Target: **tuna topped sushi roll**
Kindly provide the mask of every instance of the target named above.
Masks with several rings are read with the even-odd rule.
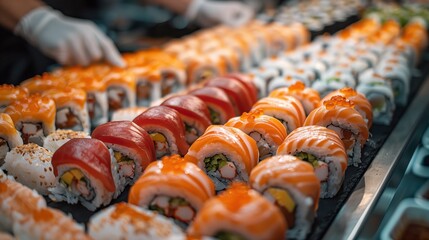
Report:
[[[78,89],[67,87],[61,88],[56,88],[45,91],[42,95],[50,98],[55,101],[56,109],[56,119],[55,123],[57,129],[69,129],[77,131],[83,131],[89,133],[90,131],[90,121],[86,103],[87,101],[87,96],[85,91]]]
[[[334,197],[339,190],[343,181],[346,168],[347,168],[347,156],[342,141],[334,131],[325,127],[317,126],[306,126],[297,129],[289,134],[285,141],[279,147],[277,151],[277,155],[292,155],[296,156],[304,161],[311,163],[314,169],[315,173],[321,184],[321,189],[320,198],[327,198]]]
[[[23,99],[14,102],[6,108],[5,113],[9,114],[14,123],[15,127],[21,134],[24,143],[32,142],[42,146],[43,140],[46,136],[55,131],[55,102],[49,98],[36,95],[30,97]]]
[[[76,138],[90,138],[90,137],[87,132],[68,130],[62,130],[60,129],[48,135],[44,140],[43,147],[52,152],[53,153],[59,148],[71,139]]]
[[[184,95],[180,96],[174,96],[164,101],[161,105],[171,108],[177,111],[182,119],[185,129],[185,135],[186,141],[189,145],[193,143],[197,138],[203,134],[207,127],[211,125],[210,118],[210,114],[207,105],[201,100],[198,97],[190,95]]]
[[[25,88],[19,86],[15,86],[6,84],[2,84],[4,85],[0,85],[0,113],[4,112],[5,108],[11,103],[14,101],[19,100],[25,98],[29,96],[28,90]]]
[[[156,153],[156,158],[160,159],[164,156],[176,154],[183,156],[187,153],[189,146],[185,138],[185,131],[184,124],[178,112],[171,108],[164,106],[155,106],[148,109],[133,120],[133,122],[148,132],[153,141]]]
[[[23,144],[22,138],[20,136],[18,131],[16,130],[13,122],[9,115],[2,113],[0,113],[0,166],[3,164],[6,154],[12,149]]]
[[[133,204],[153,210],[161,214],[172,218],[182,225],[190,223],[194,218],[196,214],[207,200],[215,195],[214,185],[210,179],[202,170],[192,163],[186,161],[178,155],[174,155],[170,157],[164,157],[161,161],[157,161],[150,164],[143,174],[131,188],[128,201]]]
[[[19,146],[18,146],[7,153],[2,169],[6,170],[9,175],[13,176],[19,182],[28,187],[37,190],[38,194],[46,195],[49,193],[47,189],[55,186],[55,178],[51,162],[53,153],[46,149],[35,144],[31,143]]]
[[[186,239],[184,234],[181,228],[175,225],[172,221],[165,217],[152,211],[140,208],[131,204],[122,202],[111,206],[97,213],[90,219],[88,232],[91,237],[95,239],[106,239],[117,240],[126,239],[130,240],[147,239]]]
[[[293,156],[289,155],[280,155],[268,158],[256,166],[252,171],[250,177],[250,186],[259,192],[281,209],[287,221],[289,229],[288,232],[288,238],[301,239],[305,239],[307,235],[311,230],[312,224],[316,216],[320,194],[320,182],[315,173],[312,165]]]
[[[358,111],[354,109],[354,103],[347,99],[341,96],[333,96],[330,100],[324,101],[323,105],[310,113],[305,122],[304,126],[316,125],[323,126],[333,130],[340,136],[349,157],[348,164],[358,166],[361,162],[361,151],[365,144],[369,136],[369,132],[367,124],[362,116]]]
[[[286,236],[287,224],[280,210],[263,197],[256,191],[249,189],[245,184],[239,183],[234,183],[231,187],[224,192],[206,202],[188,229],[188,233],[190,237],[200,238],[204,236],[214,237],[217,239],[247,239],[251,240],[270,239],[282,239]]]
[[[236,128],[224,126],[213,125],[208,128],[204,134],[193,143],[189,149],[188,153],[185,157],[186,160],[194,163],[206,172],[214,182],[217,191],[223,190],[234,180],[247,182],[250,172],[258,162],[259,158],[258,148],[255,140],[240,130]]]
[[[51,192],[50,197],[53,201],[58,202],[65,201],[70,204],[76,204],[79,202],[90,211],[95,211],[99,206],[104,206],[110,203],[116,190],[116,183],[112,174],[117,174],[117,169],[113,165],[110,151],[100,140],[94,139],[71,139],[56,151],[52,158],[52,163],[56,180],[56,187],[48,190]]]
[[[118,165],[121,190],[116,192],[121,192],[125,186],[134,183],[141,175],[144,169],[153,161],[155,161],[155,151],[153,142],[149,134],[135,123],[130,121],[113,121],[98,126],[92,133],[91,137],[100,140],[109,148],[113,151],[113,155]]]
[[[255,140],[257,144],[259,152],[259,161],[271,156],[275,155],[278,147],[284,140],[287,134],[285,128],[281,122],[273,117],[266,115],[262,114],[263,111],[258,110],[248,113],[243,113],[240,117],[236,117],[229,120],[225,125],[226,126],[238,128],[247,134]]]

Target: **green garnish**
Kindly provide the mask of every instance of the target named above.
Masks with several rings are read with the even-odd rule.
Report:
[[[214,124],[220,124],[221,120],[220,119],[220,114],[212,109],[212,108],[209,107],[208,109],[210,113],[210,119],[213,125]]]
[[[308,153],[300,152],[301,153],[297,153],[295,156],[301,159],[301,160],[306,161],[312,164],[315,168],[319,166],[317,158],[313,155]]]
[[[214,172],[226,165],[227,165],[228,160],[225,155],[221,154],[215,154],[214,156],[205,158],[204,160],[205,166],[207,172],[212,171]]]
[[[160,214],[165,215],[165,213],[164,209],[161,208],[156,205],[149,205],[148,209],[149,207],[149,211],[150,210],[158,212]]]

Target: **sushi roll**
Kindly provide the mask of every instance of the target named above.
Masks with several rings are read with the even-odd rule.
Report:
[[[284,96],[290,96],[294,97],[301,102],[302,105],[305,111],[306,116],[313,110],[318,107],[320,106],[321,102],[319,93],[315,90],[311,88],[306,88],[304,84],[301,82],[297,82],[293,84],[286,88],[279,88],[271,92],[270,91],[269,97],[276,97],[278,98]]]
[[[277,57],[273,57],[266,59],[261,63],[260,67],[270,69],[275,69],[278,71],[278,75],[286,75],[287,73],[288,72],[293,70],[294,69],[294,65],[290,62],[285,59],[284,59]]]
[[[53,154],[59,148],[71,139],[78,138],[90,138],[89,134],[85,132],[80,131],[66,130],[62,130],[60,129],[48,135],[44,140],[43,147],[52,152]]]
[[[348,165],[358,166],[361,162],[361,151],[365,144],[369,136],[368,126],[361,114],[353,108],[355,104],[351,101],[341,96],[333,96],[330,100],[324,101],[322,106],[312,111],[305,121],[304,126],[317,125],[326,127],[335,131],[341,139],[343,143],[349,158]]]
[[[277,155],[292,155],[297,157],[304,161],[309,162],[313,167],[316,175],[320,182],[321,191],[320,196],[322,198],[331,198],[335,196],[339,190],[342,184],[347,166],[347,155],[341,140],[334,131],[322,126],[306,126],[297,129],[289,134],[283,143],[279,147],[277,151]]]
[[[396,108],[394,94],[390,81],[384,78],[370,69],[366,71],[359,76],[359,84],[356,89],[356,90],[364,95],[368,100],[371,104],[373,113],[373,122],[378,124],[389,125],[392,120],[394,111]]]
[[[296,157],[289,155],[279,155],[268,158],[256,166],[252,171],[250,176],[249,185],[260,193],[279,208],[283,214],[287,222],[288,226],[287,238],[300,239],[305,239],[308,234],[311,230],[316,214],[318,207],[320,192],[320,182],[315,173],[312,165]]]
[[[235,116],[234,108],[231,102],[226,94],[222,89],[215,87],[202,87],[191,91],[187,94],[193,95],[197,97],[204,102],[205,102],[209,111],[211,124],[223,124],[231,118]]]
[[[94,239],[107,239],[116,240],[127,239],[131,240],[146,239],[186,239],[185,235],[181,228],[177,226],[169,219],[157,213],[123,202],[121,202],[104,209],[90,218],[88,234]]]
[[[203,134],[207,127],[211,125],[210,118],[210,114],[207,106],[204,101],[200,100],[198,97],[190,95],[185,95],[181,96],[174,96],[164,101],[161,105],[174,109],[178,112],[184,124],[185,130],[185,136],[186,142],[190,145],[200,136]]]
[[[408,69],[407,63],[403,64],[399,63],[399,61],[395,60],[385,62],[383,61],[375,68],[375,72],[385,79],[389,79],[392,84],[393,91],[394,93],[395,103],[401,106],[405,106],[407,104],[409,95],[410,87],[411,74]]]
[[[207,129],[205,133],[192,144],[188,152],[185,156],[185,160],[192,162],[205,171],[215,184],[216,191],[224,190],[230,184],[234,181],[240,181],[247,182],[250,172],[258,162],[259,158],[258,148],[255,140],[240,130],[232,127],[213,125]]]
[[[352,87],[353,89],[356,85],[356,81],[351,72],[349,71],[344,71],[340,69],[339,69],[332,68],[332,69],[327,71],[322,77],[320,80],[316,81],[312,84],[312,88],[318,91],[321,97],[324,97],[331,92],[339,89],[347,87]]]
[[[271,68],[260,67],[255,69],[251,70],[249,75],[253,77],[256,85],[258,86],[258,99],[262,98],[267,96],[268,92],[268,87],[271,81],[280,75],[278,71],[276,69],[272,68]]]
[[[126,120],[131,121],[136,117],[142,113],[147,110],[147,107],[130,107],[128,108],[124,108],[117,110],[114,112],[113,112],[111,121],[119,121]]]
[[[53,153],[46,149],[35,144],[32,143],[14,147],[10,152],[8,152],[5,158],[5,162],[1,168],[6,171],[9,175],[13,176],[15,180],[32,189],[35,189],[40,195],[46,195],[49,193],[48,188],[54,187],[56,184],[51,161]]]
[[[187,80],[187,85],[192,85],[200,83],[203,81],[223,74],[223,66],[221,66],[221,62],[216,62],[216,59],[211,58],[207,56],[203,56],[202,54],[198,53],[187,53],[190,55],[183,60],[187,66],[186,70]]]
[[[0,113],[0,167],[4,162],[4,157],[5,159],[7,153],[14,148],[23,144],[22,138],[20,136],[19,132],[16,130],[13,122],[9,115],[2,113]]]
[[[43,209],[33,211],[17,221],[13,228],[14,235],[19,239],[40,239],[53,240],[58,239],[71,240],[76,239],[89,240],[91,239],[85,232],[84,226],[74,221],[72,217],[65,214],[59,210],[51,208],[41,208]]]
[[[252,78],[244,74],[240,73],[230,73],[228,74],[223,76],[224,78],[228,78],[239,82],[243,84],[246,89],[248,94],[249,94],[252,104],[256,102],[258,98],[258,90],[256,85]]]
[[[285,128],[281,122],[273,117],[267,115],[263,115],[262,111],[258,110],[253,112],[247,113],[243,113],[240,117],[236,117],[229,120],[225,125],[225,126],[238,128],[251,137],[256,141],[258,147],[259,155],[259,161],[263,160],[268,157],[275,155],[278,147],[284,140],[287,134]]]
[[[4,112],[5,109],[11,102],[25,98],[29,96],[29,93],[27,89],[19,86],[16,86],[5,84],[1,85],[0,86],[0,113]]]
[[[296,98],[289,96],[282,96],[280,97],[267,97],[260,100],[252,107],[252,111],[261,110],[265,114],[273,117],[279,120],[285,127],[288,133],[299,127],[303,125],[305,120],[305,113],[304,109],[302,105]]]
[[[146,167],[153,161],[155,161],[155,151],[153,142],[149,134],[135,123],[130,121],[113,121],[100,125],[92,132],[91,137],[102,141],[107,147],[113,151],[113,155],[117,163],[120,180],[120,190],[116,192],[122,192],[125,186],[133,184],[141,175]]]
[[[133,122],[148,132],[153,141],[156,153],[156,159],[160,159],[164,156],[176,154],[183,156],[188,152],[189,145],[186,141],[184,124],[178,112],[171,108],[164,106],[157,106],[146,109],[147,110],[135,118]]]
[[[136,103],[136,84],[135,75],[132,71],[128,70],[122,70],[112,69],[103,79],[106,85],[107,89],[108,107],[109,119],[111,119],[113,112],[119,109],[129,107],[135,107]]]
[[[239,183],[234,183],[229,189],[217,196],[212,198],[204,204],[202,208],[197,215],[195,219],[189,227],[187,232],[190,237],[199,238],[204,236],[213,237],[217,239],[247,239],[251,240],[255,239],[285,239],[287,228],[287,223],[282,215],[281,211],[262,196],[256,191],[248,188],[245,184]]]
[[[11,232],[14,224],[19,219],[25,216],[34,210],[38,210],[46,207],[46,203],[45,199],[34,190],[31,189],[14,180],[13,177],[7,176],[0,168],[0,200],[0,229],[6,231]]]
[[[52,164],[56,178],[56,187],[49,189],[50,193],[49,197],[55,202],[65,201],[70,204],[76,204],[79,202],[90,211],[93,211],[100,207],[110,203],[116,191],[116,182],[113,175],[117,173],[117,169],[114,166],[110,151],[100,140],[82,138],[84,139],[72,139],[59,148],[54,154],[52,158]]]
[[[204,85],[211,87],[217,87],[223,90],[228,96],[232,104],[235,108],[235,112],[236,116],[240,115],[244,112],[248,112],[254,103],[251,94],[247,89],[244,84],[238,81],[234,81],[229,78],[217,77],[218,78],[213,78],[206,81]]]
[[[37,75],[20,83],[20,86],[28,90],[28,93],[33,94],[39,93],[40,94],[45,91],[50,89],[55,88],[66,85],[67,80],[60,75],[58,75],[46,72],[41,75]]]
[[[55,124],[57,129],[68,129],[76,131],[83,131],[89,133],[90,131],[90,121],[87,106],[87,96],[85,91],[78,89],[67,87],[63,87],[61,88],[56,88],[45,91],[42,95],[50,98],[55,101],[56,109],[56,117]]]
[[[191,162],[186,161],[178,155],[174,155],[170,157],[165,157],[160,161],[155,162],[149,165],[144,173],[132,187],[130,191],[128,199],[129,203],[137,205],[157,212],[173,219],[180,225],[185,226],[190,223],[203,205],[207,200],[215,195],[215,189],[213,184],[209,177],[199,168]]]
[[[268,93],[270,93],[275,90],[280,88],[291,87],[289,86],[296,84],[294,83],[300,82],[304,84],[305,85],[309,85],[309,82],[304,78],[299,76],[295,76],[287,74],[273,79],[268,86]]]
[[[362,116],[367,124],[369,130],[371,128],[372,124],[373,115],[371,103],[368,100],[364,95],[351,88],[344,88],[336,91],[332,92],[326,96],[325,97],[322,101],[323,102],[332,98],[332,97],[337,95],[342,96],[353,102],[355,104],[354,107]]]
[[[5,113],[9,115],[13,121],[16,129],[21,133],[22,141],[26,144],[32,142],[41,146],[43,144],[43,140],[46,136],[55,131],[55,122],[56,110],[54,101],[49,98],[35,95],[30,97],[16,101],[11,104],[5,109]]]

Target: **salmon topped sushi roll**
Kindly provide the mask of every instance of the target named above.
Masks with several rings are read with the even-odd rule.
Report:
[[[243,113],[240,117],[236,117],[229,120],[225,125],[226,126],[238,128],[247,134],[255,140],[257,144],[259,152],[259,161],[271,156],[275,155],[278,147],[284,140],[287,134],[285,128],[281,122],[273,117],[263,114],[261,110],[257,110],[249,113]]]
[[[345,172],[347,167],[347,155],[343,144],[336,132],[325,127],[319,126],[305,126],[297,129],[290,133],[283,143],[279,147],[277,151],[277,155],[292,155],[297,157],[312,164],[316,175],[321,184],[321,198],[330,198],[335,196],[339,190],[343,181]]]
[[[279,155],[268,158],[256,166],[251,173],[249,183],[251,187],[259,192],[281,209],[287,221],[289,229],[287,234],[288,238],[305,239],[307,235],[311,230],[312,224],[316,216],[316,212],[318,208],[320,193],[320,182],[315,173],[312,165],[296,157],[289,155]]]
[[[211,199],[205,203],[188,229],[188,235],[195,238],[200,238],[206,236],[218,239],[247,239],[251,240],[270,239],[284,239],[287,229],[287,224],[281,212],[278,208],[263,197],[257,191],[250,189],[245,184],[239,183],[234,183],[231,187],[219,195]]]
[[[307,88],[302,82],[297,82],[288,87],[283,88],[279,88],[273,91],[269,94],[269,97],[275,97],[290,96],[294,97],[300,101],[305,111],[307,117],[312,110],[313,110],[321,105],[321,101],[319,93],[315,90],[311,88]]]
[[[305,120],[305,112],[301,102],[295,98],[290,96],[282,96],[280,97],[267,97],[260,100],[252,106],[252,111],[260,110],[266,115],[272,116],[282,122],[288,133],[299,127],[303,125]]]
[[[29,96],[29,93],[27,89],[19,86],[16,86],[5,84],[1,85],[0,86],[0,113],[4,112],[5,108],[11,103],[14,101],[19,100],[25,98]]]
[[[189,224],[206,201],[215,195],[214,185],[210,179],[202,170],[192,163],[185,160],[178,155],[174,155],[170,157],[165,157],[160,161],[153,162],[147,168],[144,173],[132,187],[129,194],[129,203],[150,209],[168,217],[175,219],[178,223],[185,224]]]
[[[135,118],[133,121],[135,123],[148,132],[153,141],[156,153],[156,158],[160,159],[165,156],[176,154],[183,156],[187,153],[189,146],[185,138],[185,131],[184,124],[180,117],[179,113],[174,109],[164,106],[157,106],[146,109],[147,110]]]
[[[0,113],[0,167],[4,162],[4,157],[5,159],[7,153],[14,148],[23,144],[23,141],[19,133],[16,129],[12,120],[9,115],[4,113]]]
[[[5,113],[9,115],[13,121],[16,129],[21,133],[21,136],[24,144],[31,142],[35,143],[39,145],[43,145],[43,140],[46,136],[55,131],[55,122],[56,110],[54,101],[51,99],[46,97],[42,97],[38,95],[34,95],[27,98],[15,101],[5,109]]]
[[[333,96],[330,100],[324,101],[322,106],[312,111],[305,121],[305,126],[316,125],[323,126],[333,130],[338,134],[343,142],[349,158],[348,164],[356,166],[361,163],[361,151],[365,144],[369,136],[369,130],[366,122],[360,113],[353,108],[355,104],[351,101],[341,96]]]
[[[66,77],[65,79],[63,75],[59,75],[45,72],[41,75],[37,75],[31,78],[24,81],[20,84],[20,86],[27,89],[30,94],[42,93],[43,92],[50,89],[59,87],[64,86],[67,82]]]
[[[325,97],[322,101],[323,102],[332,98],[332,97],[337,95],[342,96],[353,102],[355,104],[354,107],[362,116],[366,122],[368,126],[368,129],[370,129],[372,125],[372,121],[373,115],[371,103],[369,101],[364,95],[351,88],[344,88],[336,91],[332,92],[326,96]]]
[[[183,95],[181,96],[174,96],[164,101],[161,105],[171,108],[177,111],[182,119],[185,129],[185,134],[186,142],[190,145],[200,136],[202,135],[207,128],[211,124],[210,119],[210,114],[207,105],[201,100],[198,97],[190,95]]]
[[[87,107],[87,97],[86,92],[80,89],[66,87],[51,89],[44,91],[42,95],[50,98],[55,101],[56,109],[56,121],[55,121],[57,129],[69,129],[77,131],[83,131],[89,133],[90,131],[90,120]]]
[[[258,148],[255,140],[237,128],[216,125],[212,125],[207,129],[205,133],[192,144],[185,158],[186,160],[196,164],[207,173],[214,182],[217,191],[224,190],[229,184],[235,180],[247,182],[250,172],[258,162],[259,158]]]
[[[222,89],[215,87],[201,87],[203,88],[198,88],[189,92],[189,94],[196,96],[206,103],[210,114],[210,120],[212,124],[223,124],[231,118],[235,116],[234,107],[226,94]]]

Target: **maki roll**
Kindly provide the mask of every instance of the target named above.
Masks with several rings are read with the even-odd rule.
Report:
[[[87,96],[85,91],[78,89],[67,87],[61,88],[55,88],[45,91],[42,95],[50,98],[55,101],[56,109],[56,117],[55,124],[57,129],[68,129],[78,131],[90,132],[90,121],[88,112],[87,107]]]
[[[255,83],[258,87],[258,99],[262,98],[267,96],[268,92],[268,87],[271,81],[280,75],[278,71],[276,69],[272,68],[259,67],[259,68],[251,70],[249,75],[253,76]]]
[[[335,196],[339,190],[342,184],[347,166],[347,155],[341,140],[334,131],[322,126],[306,126],[297,129],[289,134],[283,143],[279,147],[277,151],[277,155],[292,155],[310,163],[313,167],[316,175],[320,182],[321,191],[320,196],[322,198],[331,198]]]
[[[298,76],[289,75],[288,73],[288,75],[284,75],[276,78],[272,80],[268,86],[268,93],[270,93],[275,90],[281,88],[285,88],[295,84],[295,83],[300,82],[304,84],[305,85],[309,85],[309,82],[305,81],[305,79]]]
[[[174,155],[170,157],[165,157],[160,161],[154,162],[148,166],[144,173],[132,187],[130,191],[128,201],[133,204],[150,209],[173,219],[178,223],[182,225],[186,225],[190,223],[203,205],[207,200],[215,195],[214,185],[210,179],[202,170],[192,163],[186,161],[178,155]]]
[[[52,152],[53,153],[59,148],[71,139],[78,138],[90,138],[90,137],[87,132],[68,130],[62,130],[60,129],[48,135],[44,140],[43,147]]]
[[[386,61],[382,59],[380,64],[376,67],[375,72],[385,79],[389,79],[392,85],[395,101],[399,105],[403,106],[407,105],[410,87],[411,74],[408,69],[407,62],[404,64],[400,63],[398,60],[394,59]]]
[[[287,224],[280,210],[262,196],[256,191],[248,188],[245,184],[239,183],[234,183],[229,189],[206,202],[201,209],[192,223],[189,227],[187,232],[190,237],[200,238],[204,236],[214,237],[218,239],[247,239],[251,240],[268,239],[282,239],[286,236]]]
[[[280,121],[285,127],[288,133],[295,129],[303,125],[305,120],[305,112],[302,105],[296,98],[289,96],[282,96],[280,97],[267,97],[260,100],[252,107],[252,111],[260,110],[266,115],[272,116]]]
[[[71,240],[76,239],[89,240],[91,239],[85,232],[84,226],[74,221],[72,217],[65,214],[59,210],[51,208],[43,208],[39,210],[34,210],[29,214],[19,219],[13,227],[14,236],[18,239],[42,239],[51,240],[58,239]]]
[[[56,187],[48,190],[52,193],[48,196],[55,202],[65,201],[70,204],[76,204],[79,202],[90,211],[94,211],[101,206],[104,206],[110,203],[116,190],[116,183],[113,174],[117,174],[117,169],[112,166],[113,159],[111,158],[111,154],[107,147],[100,140],[94,139],[87,139],[72,139],[59,148],[54,154],[52,158],[52,164],[56,178]]]
[[[185,160],[194,163],[208,174],[215,184],[216,191],[224,190],[229,184],[236,180],[239,181],[247,182],[250,172],[257,163],[259,159],[258,148],[255,140],[240,130],[232,127],[213,125],[207,129],[205,133],[192,144],[188,152],[185,156]]]
[[[351,165],[358,166],[361,162],[361,151],[365,144],[369,136],[368,126],[361,114],[356,110],[354,108],[354,103],[347,99],[341,96],[333,96],[330,100],[324,101],[323,105],[311,112],[305,121],[304,126],[317,125],[326,127],[335,131],[341,139],[344,144],[345,149],[349,158],[348,164]]]
[[[113,151],[114,158],[117,162],[120,180],[120,191],[116,192],[122,192],[125,186],[133,184],[141,175],[146,167],[153,161],[155,161],[155,151],[153,142],[149,134],[135,123],[130,121],[113,121],[100,125],[92,132],[91,137],[102,141],[107,147]]]
[[[201,100],[205,102],[209,111],[211,124],[223,124],[231,118],[235,116],[234,107],[226,94],[222,89],[215,87],[201,87],[203,88],[198,88],[189,92],[189,94],[197,97]]]
[[[48,150],[35,144],[32,143],[14,147],[10,152],[7,153],[2,169],[15,178],[15,180],[32,189],[35,189],[40,195],[46,195],[49,193],[48,188],[55,187],[55,178],[51,162],[53,153]]]
[[[128,108],[124,108],[117,110],[114,112],[113,112],[111,121],[119,121],[126,120],[131,121],[136,117],[142,113],[147,110],[147,107],[130,107]]]
[[[211,125],[210,118],[210,114],[207,105],[201,100],[198,97],[190,95],[183,95],[181,96],[174,96],[164,101],[161,105],[174,109],[178,112],[184,124],[185,130],[185,134],[186,142],[190,145],[200,136],[203,134],[207,127]]]
[[[369,130],[371,128],[372,124],[373,115],[371,103],[368,100],[364,95],[358,92],[351,88],[344,88],[336,91],[332,92],[326,96],[325,97],[322,101],[323,102],[330,99],[334,96],[342,96],[353,102],[355,104],[354,107],[362,116],[367,124]]]
[[[25,98],[29,96],[29,93],[27,89],[19,86],[16,86],[5,84],[1,85],[0,86],[0,113],[4,112],[5,108],[9,105],[14,101],[19,100]]]
[[[336,90],[347,87],[352,87],[353,89],[356,85],[356,81],[351,72],[349,71],[344,71],[340,69],[339,69],[332,68],[332,69],[327,71],[322,77],[320,80],[316,81],[312,84],[312,88],[318,91],[321,97],[324,97],[329,93]]]
[[[67,80],[60,75],[58,75],[46,72],[41,75],[37,75],[20,83],[20,86],[28,90],[28,93],[33,94],[40,94],[45,91],[54,88],[60,87],[65,85]]]
[[[255,83],[254,82],[250,77],[244,74],[238,73],[232,73],[222,76],[239,82],[243,84],[247,91],[251,99],[252,104],[256,102],[258,98],[258,90]]]
[[[389,125],[392,120],[394,111],[396,107],[395,102],[394,93],[391,84],[388,80],[377,74],[372,70],[368,70],[360,75],[359,80],[359,84],[356,89],[356,90],[364,95],[368,100],[371,104],[373,113],[373,122],[378,124]]]
[[[187,153],[189,146],[185,138],[185,131],[184,124],[180,117],[179,113],[174,109],[164,106],[156,106],[147,109],[147,110],[135,118],[133,122],[148,132],[153,141],[156,153],[156,159],[159,159],[165,156],[176,154],[183,156]]]
[[[289,155],[281,155],[268,158],[256,166],[251,173],[249,183],[251,187],[259,192],[271,202],[275,204],[282,212],[287,222],[289,228],[287,234],[287,238],[301,239],[305,239],[310,231],[315,218],[318,207],[320,192],[320,182],[315,173],[312,165],[293,156]]]
[[[36,95],[30,97],[16,101],[15,101],[4,110],[10,116],[14,123],[15,127],[21,134],[22,139],[24,144],[31,142],[39,145],[43,145],[43,140],[46,136],[55,131],[55,116],[56,110],[54,101],[49,98]]]
[[[35,210],[38,210],[46,207],[46,202],[44,198],[35,191],[23,185],[18,182],[14,181],[13,177],[6,176],[0,168],[0,200],[0,229],[6,231],[11,232],[13,225],[20,219]]]
[[[23,144],[22,138],[21,138],[19,133],[15,128],[14,124],[12,120],[8,114],[0,113],[0,166],[3,165],[6,154],[12,149]]]
[[[146,239],[186,239],[184,234],[180,227],[176,226],[172,221],[165,217],[152,211],[147,210],[124,202],[121,202],[104,209],[90,218],[88,234],[95,239],[107,239],[116,240],[127,239],[131,240]]]
[[[285,128],[281,122],[273,117],[267,115],[263,115],[261,111],[258,110],[253,112],[247,113],[243,113],[240,117],[236,117],[229,120],[225,125],[225,126],[238,128],[251,137],[256,141],[258,147],[259,155],[259,161],[271,156],[275,155],[278,147],[284,140],[287,134]]]
[[[301,82],[297,82],[285,88],[279,88],[271,92],[270,91],[269,97],[275,97],[280,98],[284,96],[290,96],[294,97],[301,102],[302,105],[305,111],[307,117],[309,113],[316,108],[320,106],[321,102],[319,93],[315,90],[311,88],[306,88],[304,84]]]

